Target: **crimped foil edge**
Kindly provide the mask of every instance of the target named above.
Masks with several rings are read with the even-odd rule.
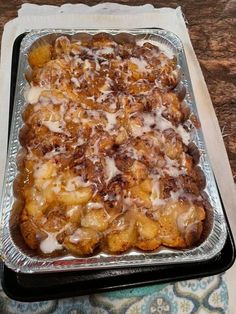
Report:
[[[213,220],[212,229],[206,240],[197,247],[192,249],[182,250],[163,249],[153,253],[138,253],[132,252],[116,256],[103,254],[87,258],[76,258],[72,256],[53,258],[30,257],[18,248],[11,236],[11,227],[9,224],[11,212],[11,208],[14,201],[12,187],[15,176],[17,172],[16,163],[16,156],[20,146],[18,138],[19,129],[22,127],[21,110],[25,103],[24,96],[24,90],[26,82],[24,75],[27,65],[26,58],[28,50],[33,43],[40,38],[46,35],[54,33],[73,35],[78,32],[86,32],[92,34],[103,32],[103,30],[38,30],[32,31],[23,38],[21,45],[14,106],[9,144],[8,159],[5,175],[4,187],[2,205],[1,226],[0,230],[2,238],[2,242],[0,248],[2,256],[6,265],[17,272],[32,273],[64,271],[84,269],[107,268],[180,263],[188,263],[208,260],[216,256],[222,249],[226,239],[226,225],[220,200],[214,177],[206,151],[202,131],[198,129],[194,141],[202,153],[200,159],[200,164],[205,174],[207,185],[205,189],[213,209]],[[193,112],[197,115],[197,107],[195,101],[183,46],[179,38],[174,34],[168,31],[159,29],[121,30],[124,32],[136,35],[143,35],[145,40],[157,36],[158,38],[157,45],[161,45],[168,46],[177,56],[178,62],[184,73],[184,76],[181,81],[186,88],[186,92],[185,100]],[[106,33],[117,34],[121,32],[120,30],[104,30]]]

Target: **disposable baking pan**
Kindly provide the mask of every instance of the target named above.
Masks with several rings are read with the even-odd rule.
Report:
[[[40,40],[52,35],[56,38],[62,34],[72,36],[79,32],[86,32],[90,34],[94,34],[102,32],[102,30],[42,30],[38,31],[33,31],[26,35],[22,41],[19,54],[19,62],[10,135],[7,165],[5,175],[4,187],[2,205],[1,230],[2,241],[1,244],[1,253],[4,261],[7,266],[17,272],[32,273],[65,271],[124,267],[131,266],[135,267],[139,266],[166,265],[181,263],[201,262],[209,260],[217,256],[224,246],[227,236],[225,220],[220,200],[213,173],[211,169],[201,130],[195,130],[192,134],[192,142],[196,144],[201,154],[199,164],[203,171],[206,178],[206,186],[204,190],[211,205],[212,209],[207,212],[207,219],[206,226],[207,234],[201,244],[194,248],[186,250],[173,250],[164,248],[156,252],[150,253],[131,252],[114,256],[101,253],[92,257],[84,258],[76,258],[72,256],[67,256],[55,258],[45,258],[37,256],[30,251],[25,249],[18,238],[20,237],[17,221],[17,216],[12,215],[12,207],[15,200],[13,193],[13,182],[17,173],[16,160],[17,153],[20,146],[18,137],[19,131],[22,126],[22,120],[21,116],[22,108],[25,104],[24,91],[27,84],[25,76],[28,67],[27,58],[28,52],[32,44]],[[178,64],[182,72],[181,83],[186,87],[186,94],[185,101],[193,112],[197,115],[197,107],[195,102],[183,46],[179,38],[175,35],[165,30],[155,29],[133,30],[121,31],[135,36],[140,40],[145,41],[149,41],[158,46],[166,53],[171,53],[176,56]],[[121,32],[118,30],[105,30],[105,32],[115,35]]]
[[[5,293],[12,299],[24,302],[32,302],[62,298],[101,292],[146,285],[150,284],[163,283],[196,278],[206,276],[214,275],[227,270],[234,263],[235,257],[235,249],[230,229],[226,217],[227,229],[227,238],[224,246],[221,252],[211,260],[197,263],[163,265],[127,268],[114,270],[77,271],[46,274],[25,274],[17,273],[4,266],[2,269],[2,286]],[[20,43],[25,34],[21,34],[15,41],[13,50],[12,61],[11,89],[10,110],[9,121],[11,119],[14,97]]]

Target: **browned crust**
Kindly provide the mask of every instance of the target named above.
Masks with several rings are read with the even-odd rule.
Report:
[[[199,127],[183,101],[185,93],[184,87],[177,88],[180,79],[175,59],[170,60],[160,53],[159,48],[147,43],[140,47],[136,45],[135,36],[128,34],[111,35],[102,33],[93,36],[81,33],[74,36],[63,37],[55,42],[55,35],[43,39],[32,46],[29,55],[29,62],[33,70],[28,78],[36,86],[41,83],[44,73],[54,89],[53,95],[48,91],[40,94],[47,102],[42,112],[36,108],[40,103],[28,105],[22,115],[25,124],[19,135],[23,150],[18,156],[18,167],[22,174],[15,180],[16,195],[25,201],[25,207],[21,214],[20,225],[22,236],[29,247],[34,250],[38,250],[41,241],[46,239],[47,232],[58,232],[57,241],[69,252],[76,255],[90,255],[98,248],[109,253],[120,253],[135,247],[144,251],[152,251],[163,245],[176,248],[190,247],[200,240],[202,232],[202,222],[205,218],[204,200],[200,194],[205,185],[204,175],[197,166],[198,158],[198,149],[186,144],[174,128],[165,128],[162,133],[154,123],[148,126],[148,131],[138,136],[132,135],[133,128],[139,126],[146,127],[142,119],[146,114],[151,119],[150,115],[162,106],[162,118],[176,129],[191,118],[195,126]],[[76,53],[83,60],[87,60],[94,73],[100,72],[96,80],[89,77],[83,81],[79,92],[75,94],[72,82],[68,82],[71,76],[66,57],[72,58]],[[42,123],[43,116],[54,121],[60,115],[64,90],[68,98],[66,110],[67,117],[65,123],[67,132],[55,132]],[[109,98],[101,102],[86,99],[101,96],[100,89],[106,85],[107,72],[112,81],[112,96],[116,102],[115,108]],[[104,49],[102,58],[111,62],[108,68],[98,65],[88,53],[88,49]],[[159,174],[159,199],[164,202],[154,206],[151,199],[153,195],[152,176]],[[109,116],[119,111],[123,109],[123,116],[116,118],[118,134],[104,129],[109,127]],[[78,183],[74,183],[67,189],[69,178],[82,177],[83,185],[73,195],[69,192]],[[40,167],[47,166],[46,174],[35,177],[35,159],[43,161]],[[105,170],[108,162],[114,162],[117,174],[108,180],[108,176]],[[72,110],[78,110],[79,119],[89,120],[90,124],[78,126]],[[58,186],[50,181],[51,177],[64,179],[60,192],[55,192]],[[90,201],[102,204],[102,209],[91,211],[88,206]],[[142,72],[136,62],[143,62],[148,65],[150,70]],[[84,67],[85,61],[77,68],[78,78],[86,71]],[[70,242],[77,230],[81,230],[80,235],[81,239]],[[89,115],[89,111],[104,111],[99,117]],[[60,92],[56,91],[59,87],[55,75],[60,70]],[[74,140],[80,138],[86,143],[76,147]],[[124,206],[127,198],[133,198],[133,204]],[[78,207],[76,214],[71,216],[70,212],[74,207]],[[173,169],[178,164],[178,175],[172,174]],[[99,161],[91,161],[91,154],[99,158]],[[155,78],[159,78],[159,87],[155,88]],[[42,198],[40,206],[36,204],[40,194]],[[126,73],[131,73],[130,79],[126,81]],[[123,71],[118,67],[125,61]],[[177,198],[172,195],[182,191]],[[53,152],[52,158],[44,157]],[[93,183],[90,187],[85,186],[87,182]],[[84,51],[80,51],[81,46],[87,47]],[[160,60],[154,58],[155,54],[159,55]],[[96,152],[90,152],[96,145]],[[160,70],[162,62],[166,65]],[[80,41],[80,45],[76,46],[76,41]],[[152,88],[153,92],[145,95]],[[29,158],[30,152],[35,157]]]

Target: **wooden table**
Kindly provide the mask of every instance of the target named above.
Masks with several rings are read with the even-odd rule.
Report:
[[[132,5],[141,5],[147,3],[151,3],[157,7],[162,7],[167,6],[175,8],[180,5],[184,13],[192,42],[203,72],[212,100],[219,122],[228,154],[234,178],[236,182],[236,0],[201,0],[197,1],[193,0],[171,1],[160,0],[158,1],[152,0],[148,1],[132,0],[119,0],[114,2]],[[14,0],[0,0],[0,38],[2,33],[4,24],[11,19],[17,16],[17,11],[23,3],[29,2],[28,1]],[[68,2],[63,0],[45,1],[30,0],[29,3],[42,4],[49,4],[60,5]],[[74,0],[70,0],[69,3],[83,3],[93,5],[106,1],[87,0],[87,1],[82,0],[78,1]]]

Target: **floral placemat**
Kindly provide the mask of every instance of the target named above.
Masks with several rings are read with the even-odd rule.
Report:
[[[159,285],[153,285],[140,288],[126,289],[117,291],[78,297],[40,302],[28,303],[19,302],[9,299],[5,294],[1,287],[0,294],[0,313],[7,314],[19,313],[30,314],[86,314],[150,314],[185,314],[196,313],[200,314],[207,313],[212,313],[217,314],[224,313],[228,313],[228,292],[224,274],[199,279],[184,281],[174,283]]]

